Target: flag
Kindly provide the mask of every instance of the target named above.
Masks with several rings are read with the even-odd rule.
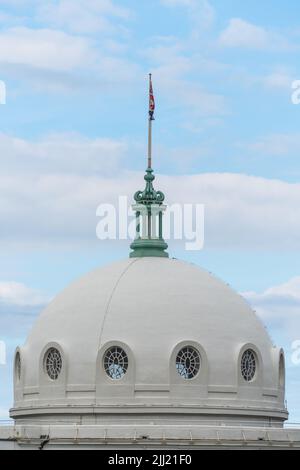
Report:
[[[150,120],[154,120],[155,101],[154,98],[154,97],[152,84],[151,73],[149,76],[149,112]]]

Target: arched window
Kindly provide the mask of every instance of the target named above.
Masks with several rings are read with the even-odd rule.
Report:
[[[177,352],[176,361],[176,368],[178,373],[182,378],[187,379],[193,379],[198,373],[200,369],[201,363],[201,358],[199,353],[197,349],[192,346],[185,346]]]
[[[121,347],[117,346],[113,346],[106,350],[103,359],[103,363],[106,374],[112,379],[115,380],[121,379],[127,371],[128,367],[128,357],[125,351]]]
[[[282,353],[280,354],[279,365],[279,386],[283,388],[284,388],[285,384],[285,365],[284,354]]]
[[[254,379],[257,371],[257,360],[256,353],[251,349],[247,349],[243,354],[241,360],[241,374],[245,381],[250,382]]]
[[[52,348],[48,349],[44,357],[44,367],[46,372],[48,376],[51,380],[57,380],[61,372],[62,366],[62,358],[60,353],[57,348],[51,347]]]
[[[16,381],[19,382],[21,378],[21,356],[19,351],[18,350],[15,356],[15,361],[14,365],[15,375]]]

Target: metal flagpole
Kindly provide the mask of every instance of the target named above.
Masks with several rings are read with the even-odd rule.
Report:
[[[151,168],[152,166],[152,121],[151,116],[149,116],[148,133],[148,168]]]
[[[148,168],[152,168],[152,129],[153,111],[151,115],[151,108],[152,104],[151,103],[152,95],[153,93],[151,79],[152,75],[150,72],[149,77],[149,113],[148,132]]]

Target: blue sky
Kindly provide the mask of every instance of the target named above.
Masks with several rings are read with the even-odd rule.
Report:
[[[7,87],[7,103],[0,106],[0,339],[8,343],[8,366],[0,366],[0,417],[4,417],[11,402],[11,360],[15,346],[23,341],[40,309],[71,280],[94,267],[128,255],[128,242],[100,242],[95,235],[97,205],[102,202],[114,202],[119,193],[130,196],[141,186],[147,145],[147,73],[152,71],[157,108],[154,129],[154,164],[160,189],[164,190],[168,202],[195,202],[205,204],[205,246],[201,252],[186,252],[182,243],[170,243],[173,256],[193,261],[215,273],[245,295],[267,326],[277,344],[285,347],[287,362],[287,397],[292,421],[300,421],[300,365],[292,362],[292,343],[300,338],[300,133],[299,129],[300,107],[291,103],[292,82],[300,78],[300,6],[298,1],[269,0],[245,2],[224,0],[153,0],[148,2],[109,0],[10,0],[0,1],[0,78]]]

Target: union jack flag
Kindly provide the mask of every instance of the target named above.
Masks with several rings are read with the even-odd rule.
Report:
[[[154,98],[152,83],[151,75],[150,73],[149,80],[149,112],[150,120],[154,120],[155,101]]]

